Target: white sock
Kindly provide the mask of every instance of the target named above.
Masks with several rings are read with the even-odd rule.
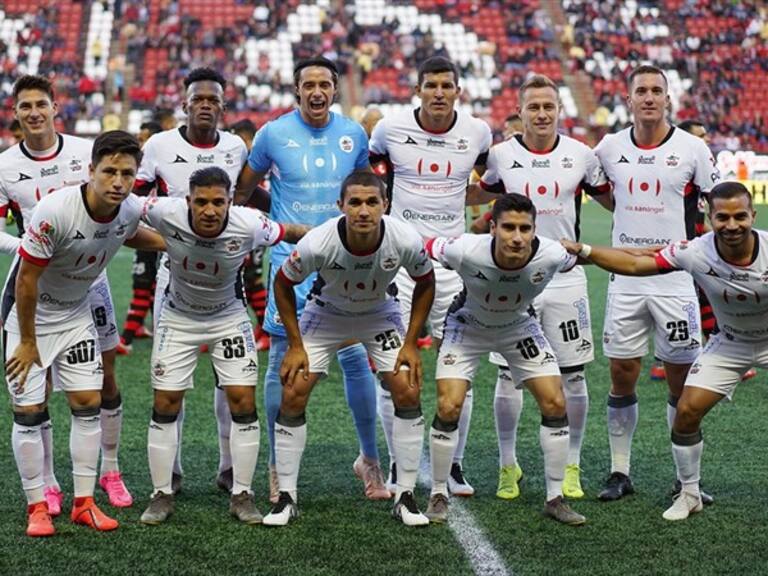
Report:
[[[458,441],[453,458],[453,462],[461,464],[463,460],[464,454],[469,432],[473,408],[473,392],[470,387],[466,393],[458,425]]]
[[[185,416],[185,399],[181,402],[181,407],[175,422],[175,426],[177,431],[175,436],[176,440],[176,445],[173,463],[172,473],[183,476],[182,457],[182,442],[183,424]]]
[[[43,475],[45,486],[55,488],[60,491],[60,486],[55,475],[54,464],[53,426],[49,417],[41,426],[42,441],[44,450],[43,471]]]
[[[148,456],[150,472],[154,489],[153,496],[161,491],[167,495],[172,495],[172,474],[174,470],[173,464],[179,443],[177,421],[158,423],[154,418],[150,422],[148,434]]]
[[[672,432],[677,410],[677,403],[680,397],[675,397],[670,395],[666,404],[666,412],[668,428],[670,432]]]
[[[523,390],[516,387],[509,370],[500,368],[497,377],[494,401],[495,422],[499,449],[499,467],[517,465],[516,448],[517,427],[523,406]]]
[[[38,503],[44,500],[43,490],[45,485],[43,473],[44,463],[44,448],[40,425],[30,426],[24,426],[14,422],[12,429],[12,443],[14,456],[28,504]]]
[[[101,408],[101,431],[102,429],[101,444],[102,456],[100,473],[103,477],[105,473],[119,470],[118,461],[118,453],[122,422],[122,403],[113,409],[109,409]]]
[[[219,454],[219,464],[218,471],[222,472],[233,467],[233,457],[231,451],[230,433],[232,426],[232,419],[225,390],[222,387],[214,386],[214,405],[217,422]]]
[[[546,501],[548,502],[559,496],[562,496],[562,486],[568,452],[569,438],[567,418],[564,426],[559,422],[551,422],[545,425],[543,417],[540,429],[540,443],[544,459],[544,466],[546,486]]]
[[[397,483],[395,501],[397,502],[404,491],[414,491],[419,468],[425,425],[420,409],[418,409],[418,416],[414,418],[405,418],[395,415],[393,427],[393,444],[397,466]]]
[[[448,431],[444,429],[452,427],[444,423],[440,423],[437,416],[430,430],[430,458],[432,474],[432,485],[431,494],[441,494],[448,496],[447,482],[460,434],[458,428]],[[441,429],[436,429],[435,424],[441,424]]]
[[[395,410],[390,391],[384,389],[380,381],[377,387],[378,393],[378,401],[377,406],[378,412],[387,445],[389,455],[390,469],[392,463],[396,461],[393,443],[393,428],[395,416]]]
[[[275,443],[276,467],[278,478],[279,490],[288,492],[296,503],[297,500],[297,483],[301,461],[307,438],[307,427],[306,423],[296,426],[287,426],[276,421],[275,426]]]
[[[74,491],[74,498],[93,496],[101,441],[101,419],[97,408],[92,415],[72,415],[71,420],[70,443]]]
[[[629,475],[630,468],[631,448],[633,435],[637,425],[638,417],[638,407],[636,394],[626,396],[617,396],[609,395],[607,413],[609,440],[611,455],[611,471]]]
[[[260,437],[260,427],[254,413],[252,421],[241,421],[251,419],[249,418],[236,422],[232,417],[231,430],[229,436],[233,475],[233,483],[232,494],[236,495],[245,492],[252,493],[251,486],[259,451]]]
[[[584,370],[561,375],[569,425],[569,450],[567,464],[580,465],[580,454],[586,427],[589,404],[588,390]]]
[[[673,432],[672,449],[673,455],[677,469],[677,473],[682,485],[682,490],[695,496],[700,496],[700,489],[699,485],[700,479],[701,460],[703,451],[703,440],[700,432],[684,435]]]

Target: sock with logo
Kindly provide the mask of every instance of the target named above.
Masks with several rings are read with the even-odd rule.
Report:
[[[252,413],[240,414],[231,414],[231,431],[229,435],[233,476],[232,494],[236,495],[245,492],[251,493],[252,481],[258,457],[260,441],[260,427],[255,409]]]
[[[542,416],[540,428],[540,445],[543,452],[547,503],[558,496],[562,496],[562,485],[564,477],[569,443],[568,421],[567,416],[559,417],[548,417]]]
[[[430,458],[432,473],[432,486],[431,493],[448,495],[447,483],[456,448],[459,440],[458,423],[454,422],[447,422],[440,419],[438,415],[435,415],[430,432]]]

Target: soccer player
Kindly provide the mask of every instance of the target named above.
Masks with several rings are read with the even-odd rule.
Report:
[[[719,174],[710,151],[702,140],[670,125],[665,118],[669,100],[667,80],[662,70],[652,65],[640,65],[628,75],[628,106],[634,118],[634,125],[615,134],[605,136],[595,151],[613,187],[614,202],[612,242],[616,248],[641,248],[693,238],[700,194],[708,192],[719,179]],[[679,271],[662,278],[635,278],[612,274],[609,284],[603,335],[604,353],[610,359],[611,385],[607,408],[611,464],[611,473],[599,498],[603,500],[616,500],[635,491],[629,475],[631,446],[638,418],[636,387],[641,368],[642,357],[648,352],[648,338],[653,333],[656,356],[665,363],[669,393],[667,420],[671,427],[688,369],[700,352],[701,335],[699,305],[691,278]]]
[[[723,398],[730,398],[742,376],[754,364],[768,369],[768,285],[766,273],[768,269],[768,232],[753,229],[756,214],[749,191],[740,182],[722,182],[713,187],[708,195],[709,217],[713,231],[691,241],[682,240],[669,245],[654,256],[631,254],[623,251],[570,242],[562,242],[571,254],[577,254],[608,271],[631,276],[643,276],[684,271],[691,275],[711,302],[720,331],[713,334],[689,371],[671,430],[672,451],[683,490],[663,516],[667,520],[682,520],[703,509],[699,484],[703,442],[700,424],[705,415]]]
[[[545,75],[531,75],[519,88],[519,113],[523,125],[522,132],[491,148],[486,171],[479,184],[480,189],[495,193],[518,193],[530,198],[537,210],[536,234],[552,239],[579,237],[582,193],[587,191],[610,210],[609,186],[595,154],[584,144],[557,132],[560,104],[556,84]],[[584,496],[580,481],[580,454],[586,425],[589,402],[585,366],[595,358],[586,276],[582,268],[578,266],[567,273],[557,273],[532,305],[546,337],[554,348],[560,369],[569,422],[569,448],[563,491],[567,498],[580,498]],[[503,499],[515,499],[519,494],[518,481],[523,476],[516,457],[517,428],[523,403],[523,391],[512,378],[503,358],[492,353],[491,362],[500,366],[494,402],[500,457],[500,466],[497,496]]]
[[[425,60],[419,67],[415,92],[420,101],[419,108],[383,118],[374,129],[370,144],[371,162],[374,166],[381,162],[386,162],[392,218],[412,224],[425,239],[436,236],[456,236],[465,232],[465,205],[469,203],[466,190],[469,177],[475,166],[482,174],[492,139],[490,128],[486,123],[453,108],[461,93],[458,70],[455,64],[444,57],[436,56]],[[444,269],[438,262],[435,266],[437,292],[429,319],[433,338],[439,346],[445,314],[455,294],[461,290],[461,281],[456,272]],[[463,474],[462,463],[472,410],[472,391],[467,396],[460,424],[460,437],[449,482],[452,494],[470,497],[475,491]],[[393,406],[389,391],[382,386],[379,391],[379,410],[390,453],[390,485],[397,483],[397,467],[392,444]],[[402,304],[404,317],[408,316],[413,283],[404,270],[396,278],[397,296]]]
[[[530,199],[515,192],[501,197],[494,203],[490,235],[463,234],[457,238],[438,237],[427,242],[429,256],[458,273],[464,284],[463,290],[457,295],[445,319],[444,337],[437,357],[437,410],[430,433],[430,451],[433,481],[427,516],[434,522],[446,522],[448,514],[448,480],[454,452],[459,441],[457,428],[465,396],[482,357],[492,351],[502,354],[516,383],[528,388],[534,396],[541,412],[540,442],[544,458],[546,489],[545,515],[568,525],[581,525],[586,519],[571,509],[563,500],[562,486],[569,447],[569,426],[557,358],[538,320],[528,313],[528,308],[558,273],[571,271],[577,261],[555,241],[540,237],[536,233],[536,208]]]
[[[263,263],[265,252],[264,248],[257,248],[250,256],[243,271],[246,294],[249,303],[255,315],[258,324],[254,328],[257,350],[268,350],[270,346],[269,335],[262,328],[265,316],[267,303],[267,290],[262,280],[263,272]],[[257,130],[255,125],[250,119],[243,119],[230,126],[229,130],[241,138],[249,152],[252,146]]]
[[[137,200],[129,197],[141,157],[138,141],[124,131],[102,133],[93,144],[89,183],[66,187],[41,199],[30,220],[19,249],[21,260],[17,270],[15,294],[6,291],[3,303],[5,369],[14,415],[12,442],[14,454],[28,503],[28,536],[51,536],[55,530],[45,497],[43,427],[47,419],[46,398],[46,374],[50,368],[56,386],[65,392],[72,412],[70,446],[73,469],[74,496],[71,518],[73,522],[102,531],[117,529],[118,522],[105,515],[95,504],[93,495],[102,431],[100,421],[104,378],[96,316],[91,313],[90,296],[94,283],[102,274],[107,264],[123,243],[145,249],[163,249],[163,240],[151,231],[137,230],[141,208]]]
[[[269,212],[272,219],[316,226],[338,215],[337,201],[341,182],[353,171],[369,171],[367,137],[359,124],[330,110],[338,90],[338,72],[334,63],[322,57],[299,61],[293,71],[298,108],[263,126],[257,134],[238,188],[243,202],[247,201],[256,187],[255,206]],[[364,483],[365,494],[370,499],[389,499],[380,467],[376,439],[376,386],[364,346],[351,340],[349,345],[338,350],[337,357],[343,373],[346,397],[352,413],[360,445],[360,454],[353,464],[353,471]],[[274,503],[278,499],[277,478],[274,466],[274,428],[281,400],[280,366],[288,346],[285,328],[277,309],[274,296],[270,289],[264,328],[272,337],[264,390],[270,446],[270,500]],[[270,288],[280,267],[293,250],[291,245],[285,242],[270,250]],[[315,277],[309,277],[295,290],[299,316]],[[269,172],[270,176],[270,193],[257,186]]]
[[[523,133],[524,128],[524,124],[520,114],[516,113],[514,114],[510,114],[505,120],[503,135],[505,140],[507,140]]]
[[[413,494],[418,472],[424,432],[424,420],[420,407],[421,361],[416,341],[426,318],[434,295],[434,274],[419,234],[407,224],[383,215],[387,208],[384,185],[376,175],[366,172],[356,172],[347,177],[341,186],[339,206],[343,214],[310,231],[297,245],[278,273],[273,290],[289,343],[280,371],[284,387],[282,400],[275,428],[276,460],[280,494],[278,502],[264,519],[265,525],[282,526],[297,516],[297,478],[307,435],[305,409],[312,389],[322,375],[326,374],[332,354],[352,336],[363,344],[376,363],[379,375],[391,391],[395,405],[394,446],[400,467],[393,516],[409,526],[422,526],[430,523],[417,507]],[[413,304],[407,334],[404,328],[398,303],[387,290],[401,266],[414,280]],[[319,273],[299,323],[294,288],[315,271]]]
[[[157,253],[148,251],[135,251],[132,270],[132,297],[127,315],[116,351],[120,355],[126,355],[131,353],[133,339],[137,337],[141,338],[150,336],[151,332],[144,327],[144,322],[154,300],[153,293],[157,271]],[[161,125],[157,122],[152,121],[141,124],[137,138],[142,148],[151,136],[162,131]]]
[[[145,195],[155,189],[158,196],[186,198],[189,188],[189,178],[196,170],[213,165],[222,167],[234,183],[247,157],[246,147],[239,137],[217,128],[225,109],[224,96],[226,81],[218,72],[208,68],[198,68],[191,71],[184,80],[185,98],[181,106],[187,117],[187,125],[153,135],[145,145],[144,156],[136,182],[135,193]],[[232,491],[232,466],[229,448],[230,414],[225,392],[219,387],[215,387],[214,401],[219,437],[219,464],[216,483],[223,491]],[[168,259],[163,257],[158,267],[153,314],[154,323],[159,318],[169,277]],[[177,421],[179,444],[174,469],[174,491],[180,490],[183,473],[181,458],[183,407]]]
[[[294,225],[282,226],[265,218],[261,213],[245,207],[231,207],[231,180],[225,171],[217,166],[194,171],[189,180],[188,198],[154,198],[149,200],[143,212],[143,221],[156,230],[166,239],[171,276],[157,329],[152,356],[152,384],[155,391],[153,412],[148,435],[149,464],[154,489],[150,504],[141,517],[141,523],[153,525],[164,522],[173,511],[172,473],[178,440],[176,422],[185,392],[193,387],[193,377],[201,344],[208,344],[218,385],[226,391],[232,423],[229,435],[233,474],[230,508],[231,515],[248,524],[260,523],[262,518],[254,504],[251,483],[258,455],[260,430],[255,403],[255,388],[258,378],[258,359],[253,332],[242,293],[241,269],[245,258],[256,246],[271,246],[281,241],[284,235],[295,243],[307,229]]]
[[[9,208],[15,212],[19,233],[23,234],[33,212],[41,199],[65,187],[88,182],[93,142],[57,132],[53,123],[58,110],[50,80],[40,76],[26,75],[18,79],[13,88],[14,113],[24,134],[23,141],[0,154],[0,251],[15,255],[22,239],[5,232],[5,216]],[[133,498],[126,488],[118,464],[119,443],[122,424],[122,401],[115,375],[115,350],[119,342],[116,321],[106,273],[96,280],[89,293],[91,310],[98,333],[103,369],[103,387],[101,391],[101,461],[99,485],[108,493],[110,504],[117,507],[129,507]],[[50,515],[57,516],[61,511],[64,496],[54,473],[52,427],[48,412],[43,410],[41,424],[44,452],[44,492]],[[5,296],[12,297],[16,278],[13,264],[4,289]]]
[[[366,109],[360,121],[369,139],[371,138],[373,130],[378,123],[383,118],[383,114],[379,108],[371,106]]]

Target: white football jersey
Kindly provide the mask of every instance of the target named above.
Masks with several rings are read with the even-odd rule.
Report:
[[[20,233],[24,230],[31,217],[32,213],[42,198],[60,189],[89,182],[89,169],[93,141],[63,134],[57,134],[58,144],[56,151],[48,157],[36,157],[31,154],[22,142],[11,147],[0,155],[0,217],[5,218],[9,209],[15,213]]]
[[[673,126],[666,138],[656,147],[642,147],[635,143],[631,127],[617,133],[605,136],[595,151],[609,180],[613,183],[615,207],[613,215],[612,243],[614,247],[641,248],[658,245],[667,245],[677,241],[695,237],[695,226],[700,194],[707,193],[720,179],[715,160],[703,140]],[[695,296],[693,283],[688,275],[674,273],[663,277],[633,277],[612,275],[608,293],[621,293],[669,296]]]
[[[420,126],[416,109],[383,118],[375,127],[369,144],[372,165],[384,160],[390,165],[389,176],[392,180],[390,213],[394,218],[412,224],[423,237],[459,235],[465,231],[465,205],[467,181],[475,165],[484,165],[492,140],[490,127],[483,121],[458,110],[453,124],[447,131],[440,133],[429,132]]]
[[[197,170],[213,166],[219,167],[226,171],[232,182],[232,195],[240,172],[247,159],[247,150],[240,136],[218,130],[218,141],[214,146],[204,147],[194,145],[186,139],[186,125],[179,128],[158,133],[150,137],[143,149],[143,158],[134,187],[134,191],[141,192],[156,187],[158,195],[165,195],[172,197],[184,198],[188,195],[190,175]]]
[[[523,141],[522,136],[518,135],[491,148],[485,172],[480,183],[482,189],[499,193],[518,193],[531,199],[536,208],[536,235],[556,240],[563,238],[578,241],[580,233],[580,220],[582,193],[601,194],[609,191],[606,177],[594,152],[584,144],[568,136],[558,135],[551,150],[544,152],[531,151]],[[583,283],[585,275],[581,266],[566,274],[558,274],[553,280],[549,287],[573,285]]]
[[[710,301],[719,328],[729,340],[756,342],[768,342],[768,232],[754,229],[755,246],[751,263],[747,266],[739,266],[729,263],[720,255],[712,232],[691,241],[679,241],[667,247],[656,256],[657,265],[662,271],[683,270],[688,272]]]
[[[165,305],[186,314],[210,316],[214,314],[241,313],[245,307],[243,287],[240,271],[246,256],[257,247],[274,245],[282,240],[285,231],[281,225],[270,220],[257,210],[239,206],[231,206],[225,227],[219,235],[213,238],[200,236],[192,230],[190,213],[185,198],[151,198],[146,200],[142,214],[142,220],[161,234],[166,240],[168,256],[170,260],[170,281]]]
[[[495,239],[489,234],[465,234],[454,238],[438,237],[427,242],[427,250],[431,258],[456,271],[463,278],[464,290],[457,295],[449,310],[448,315],[459,315],[481,327],[498,328],[515,325],[527,321],[530,317],[528,310],[534,300],[545,288],[557,272],[566,272],[575,266],[577,258],[567,253],[560,243],[546,238],[534,237],[531,258],[522,268],[511,270],[501,268],[496,264],[493,254]]]
[[[341,216],[330,220],[307,233],[283,264],[280,273],[292,283],[297,284],[316,271],[318,275],[308,298],[329,306],[341,314],[373,313],[382,308],[392,298],[387,290],[401,266],[414,278],[419,279],[433,272],[432,265],[426,254],[421,237],[410,225],[386,216],[382,218],[382,237],[379,245],[374,252],[366,254],[355,254],[349,250],[346,239],[345,217]]]
[[[90,212],[85,201],[85,185],[65,188],[41,200],[32,216],[23,238],[19,253],[22,258],[45,269],[38,282],[38,294],[36,314],[36,333],[41,334],[51,333],[71,328],[74,323],[91,321],[91,313],[88,298],[89,289],[125,241],[135,235],[141,214],[141,201],[132,195],[123,201],[116,216],[109,220],[96,219]],[[15,303],[5,323],[6,329],[19,332]]]

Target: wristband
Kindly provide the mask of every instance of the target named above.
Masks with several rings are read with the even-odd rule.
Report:
[[[588,244],[584,243],[582,243],[582,247],[580,251],[578,252],[578,256],[584,259],[588,259],[592,251],[592,246]]]

